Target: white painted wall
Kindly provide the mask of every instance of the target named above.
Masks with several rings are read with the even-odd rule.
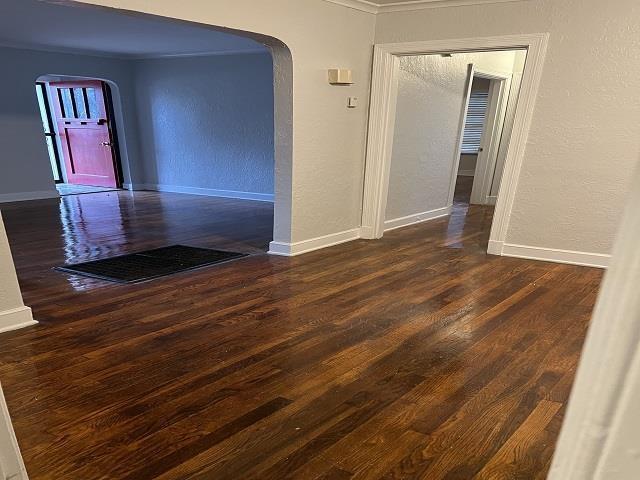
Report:
[[[257,193],[266,197],[274,193],[274,134],[273,67],[270,52],[253,54],[203,56],[141,60],[134,62],[134,78],[139,134],[142,141],[140,146],[142,168],[141,177],[136,181],[151,187],[159,185],[163,189],[195,188],[202,192],[214,190]]]
[[[35,90],[35,82],[41,75],[54,74],[108,78],[117,83],[122,99],[124,118],[117,118],[119,124],[126,128],[131,139],[137,138],[134,122],[128,119],[135,119],[135,113],[130,69],[126,61],[103,57],[68,54],[0,47],[0,63],[11,67],[3,69],[0,93],[0,144],[2,148],[2,174],[0,178],[0,200],[15,198],[18,194],[25,198],[34,197],[57,196],[50,166]],[[136,142],[127,142],[120,138],[121,153],[123,157],[129,158],[131,166],[135,168],[137,155]],[[129,180],[129,171],[125,169],[125,180]],[[132,175],[138,174],[133,170]]]
[[[511,73],[514,65],[515,51],[503,52],[488,52],[468,54],[456,54],[451,57],[442,57],[438,55],[427,55],[403,57],[400,62],[400,69],[396,118],[386,214],[387,221],[448,207],[451,180],[457,161],[456,157],[467,89],[468,65],[472,63],[479,69]]]
[[[637,53],[640,39],[640,3],[635,0],[619,0],[604,7],[599,0],[534,0],[528,1],[430,9],[377,15],[376,43],[475,37],[522,33],[550,32],[550,38],[546,62],[507,234],[507,243],[540,247],[606,254],[610,253],[616,226],[620,219],[623,202],[629,190],[630,173],[637,162],[640,145],[640,103],[636,100],[640,87],[640,57]]]

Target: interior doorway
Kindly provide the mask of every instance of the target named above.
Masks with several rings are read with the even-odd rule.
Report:
[[[460,163],[464,154],[475,156],[475,167],[470,171],[473,179],[469,203],[480,205],[495,205],[501,179],[501,172],[497,172],[501,143],[510,141],[508,135],[504,135],[504,127],[511,119],[515,108],[508,109],[509,105],[513,107],[517,101],[520,86],[519,82],[515,82],[512,89],[512,78],[515,72],[492,72],[475,68],[472,64],[468,82],[470,86],[466,99],[467,108],[463,130],[460,134],[462,140]],[[462,171],[459,166],[458,174]]]
[[[525,50],[503,50],[499,51],[404,56],[399,61],[398,90],[385,219],[385,231],[448,216],[457,225],[464,227],[467,213],[475,219],[487,219],[480,224],[485,249],[488,241],[488,234],[495,197],[491,198],[491,189],[501,144],[510,140],[508,135],[502,135],[503,126],[507,121],[507,104],[517,102],[520,84],[510,80],[522,71],[526,57]],[[459,176],[463,153],[465,156],[467,176]]]
[[[71,79],[50,82],[36,81],[36,90],[52,172],[56,187],[61,195],[89,193],[121,188],[123,180],[113,109],[111,90],[106,82],[94,79]]]
[[[418,182],[431,174],[442,177],[419,183],[423,193],[449,199],[440,205],[411,215],[402,215],[398,209],[390,219],[389,207],[393,205],[392,199],[394,158],[403,149],[398,146],[409,144],[402,139],[398,140],[397,132],[402,130],[402,119],[397,113],[402,107],[402,83],[403,63],[407,64],[403,69],[419,79],[434,78],[443,83],[449,80],[447,76],[434,74],[430,67],[421,66],[415,59],[429,57],[443,62],[460,61],[465,55],[498,53],[517,50],[526,52],[526,64],[519,73],[520,86],[516,101],[510,102],[512,119],[493,129],[490,139],[501,138],[493,171],[491,157],[487,154],[481,166],[483,184],[486,198],[495,196],[495,210],[492,214],[484,249],[493,254],[502,254],[504,246],[519,173],[547,46],[548,34],[529,34],[497,37],[487,37],[376,45],[375,50],[363,206],[361,237],[374,239],[381,238],[386,230],[449,215],[453,211],[460,162],[461,148],[457,150],[453,146],[457,133],[461,137],[467,106],[461,102],[456,115],[451,116],[445,121],[442,116],[425,111],[408,118],[408,124],[423,126],[428,125],[438,130],[441,134],[429,136],[425,127],[414,136],[421,139],[423,147],[414,154],[421,162],[426,158],[437,158],[443,165],[426,170],[420,162],[414,172],[405,174],[395,185],[396,190],[407,192],[407,185]],[[460,101],[465,96],[459,84],[455,89],[442,87],[437,95],[423,95],[434,103],[450,105],[452,97]],[[430,150],[447,142],[449,152],[455,151],[455,155],[445,154],[438,156],[429,155]],[[506,90],[507,76],[497,79],[495,93]],[[404,102],[411,110],[416,104],[405,97]],[[500,172],[501,180],[493,182],[496,172]],[[471,73],[475,66],[475,62],[466,61],[464,66],[471,64]],[[407,206],[410,202],[395,202],[396,206]],[[488,196],[486,184],[492,185]],[[490,198],[485,201],[493,209]],[[474,178],[478,164],[473,167]],[[492,75],[496,69],[488,68]]]

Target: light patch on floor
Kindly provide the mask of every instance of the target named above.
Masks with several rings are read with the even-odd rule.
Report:
[[[105,192],[119,190],[115,188],[80,185],[66,184],[60,183],[62,184],[56,184],[56,188],[61,196]]]

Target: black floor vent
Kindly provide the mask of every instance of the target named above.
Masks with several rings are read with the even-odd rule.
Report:
[[[56,267],[57,270],[119,283],[136,283],[188,270],[220,263],[247,256],[247,254],[178,245],[167,247],[115,257],[60,267]]]

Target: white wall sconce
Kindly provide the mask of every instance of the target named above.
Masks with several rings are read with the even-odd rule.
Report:
[[[328,69],[328,77],[330,85],[353,85],[352,71],[349,69]]]

